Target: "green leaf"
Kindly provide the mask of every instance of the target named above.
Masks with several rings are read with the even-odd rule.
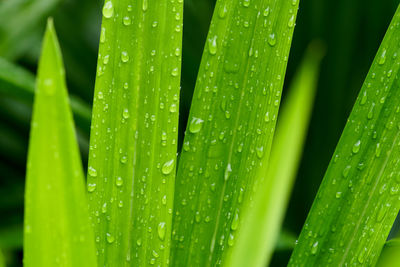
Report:
[[[398,237],[393,239],[386,242],[383,248],[379,257],[379,259],[376,266],[379,267],[399,267],[400,265],[399,254],[400,256],[400,240]]]
[[[61,0],[14,0],[12,1],[4,1],[0,2],[0,56],[12,59],[16,58],[28,50],[32,48],[32,44],[35,38],[35,31],[40,23],[44,22],[49,13],[53,10],[60,1]]]
[[[68,103],[68,99],[65,81],[65,74],[61,54],[52,20],[49,20],[43,42],[41,58],[39,64],[30,139],[27,168],[25,204],[24,239],[24,266],[57,266],[61,264],[65,266],[96,266],[94,239],[93,233],[89,222],[87,203],[84,187],[84,178],[74,128],[72,116]]]
[[[268,170],[264,167],[259,169],[258,175],[266,177],[259,187],[254,196],[254,201],[244,211],[244,223],[238,234],[237,241],[225,266],[266,266],[270,260],[279,236],[280,228],[285,212],[299,164],[311,114],[318,78],[322,49],[319,43],[313,43],[310,47],[302,65],[293,82],[287,99],[280,113]]]
[[[400,111],[399,106],[400,88],[399,77],[400,57],[399,59],[400,48],[398,44],[400,40],[400,8],[398,8],[369,72],[347,123],[304,226],[298,242],[288,266],[339,266],[352,265],[373,266],[376,262],[400,207],[399,192],[400,153],[399,136]]]
[[[270,151],[292,37],[299,1],[237,1],[219,0],[216,5],[204,51],[193,99],[177,175],[173,237],[173,250],[170,263],[175,266],[213,266],[222,262],[229,247],[233,245],[237,229],[241,226],[242,206],[251,197],[254,183],[259,182],[260,178],[256,173],[268,159]]]
[[[1,248],[0,251],[0,267],[5,267],[5,261]]]
[[[98,262],[100,266],[148,266],[167,266],[169,257],[176,161],[182,33],[183,0],[178,0],[161,2],[150,0],[137,1],[127,0],[115,1],[107,0],[104,5],[94,102],[88,174],[88,186],[91,218],[95,229],[98,253]]]

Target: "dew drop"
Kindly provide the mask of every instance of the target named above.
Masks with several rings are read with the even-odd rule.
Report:
[[[88,192],[94,192],[96,188],[96,184],[94,183],[89,183],[87,188],[88,190]]]
[[[361,141],[359,140],[353,145],[352,152],[355,154],[357,154],[360,150],[361,145]]]
[[[161,170],[163,174],[167,175],[171,173],[173,171],[175,164],[173,163],[175,163],[174,159],[172,159],[164,163],[163,167],[162,165],[162,170]]]
[[[272,47],[276,45],[276,41],[277,42],[275,33],[271,33],[270,35],[269,33],[268,40],[268,44]]]
[[[318,241],[317,241],[312,245],[311,250],[312,251],[310,251],[312,255],[315,255],[317,253],[318,249]]]
[[[122,115],[124,119],[128,119],[130,116],[129,111],[126,107],[123,111]]]
[[[291,28],[294,26],[295,22],[295,17],[296,16],[292,15],[289,20],[288,23],[288,27]]]
[[[127,26],[131,25],[131,18],[127,16],[126,15],[123,19],[123,23],[126,27]]]
[[[97,170],[91,166],[89,166],[88,171],[89,176],[93,177],[97,177]]]
[[[208,42],[209,53],[212,55],[215,55],[217,52],[217,36],[213,36],[215,37],[209,39]]]
[[[249,7],[250,3],[250,0],[243,0],[243,6],[245,7]]]
[[[386,51],[387,53],[386,49],[383,49],[383,51],[380,57],[379,58],[378,63],[379,65],[383,65],[386,61]]]
[[[129,61],[129,56],[127,52],[126,51],[122,51],[121,54],[121,58],[122,62],[126,63],[127,62]]]
[[[193,117],[190,123],[189,127],[189,131],[192,133],[196,133],[200,132],[201,128],[202,130],[203,123],[204,121],[203,120],[199,118]]]
[[[106,239],[109,244],[112,244],[115,240],[114,236],[109,233],[106,234]]]
[[[160,222],[158,226],[158,235],[161,241],[162,239],[162,242],[165,238],[166,230],[166,223],[164,222]]]
[[[225,170],[224,176],[224,180],[227,181],[229,178],[231,174],[232,170],[232,168],[230,163],[228,163]]]
[[[115,185],[119,187],[123,185],[123,179],[121,177],[117,177],[116,180],[115,184],[117,184]]]
[[[179,73],[179,69],[177,68],[173,68],[171,72],[171,74],[173,77],[177,77]]]
[[[102,12],[104,17],[106,18],[110,18],[113,17],[114,13],[114,9],[112,1],[107,1],[104,5]]]

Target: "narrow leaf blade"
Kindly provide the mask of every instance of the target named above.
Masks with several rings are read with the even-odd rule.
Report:
[[[235,232],[240,226],[242,213],[241,207],[250,197],[254,184],[259,180],[256,173],[269,156],[292,37],[299,1],[237,1],[219,0],[216,5],[204,51],[193,99],[177,175],[173,237],[173,248],[171,263],[176,266],[213,266],[222,262],[228,248],[234,244]]]
[[[27,169],[25,204],[24,237],[24,266],[57,266],[61,263],[65,266],[96,266],[95,250],[93,233],[89,223],[87,204],[84,187],[84,179],[81,162],[74,130],[74,126],[71,112],[69,108],[64,69],[61,54],[52,20],[49,20],[43,42],[41,58],[39,64],[30,139]]]
[[[297,170],[308,127],[316,89],[322,50],[319,43],[312,43],[297,75],[294,79],[288,97],[281,110],[279,117],[268,170],[260,167],[259,176],[267,176],[257,190],[253,202],[245,210],[244,223],[238,234],[237,242],[232,251],[225,266],[237,267],[244,266],[267,266],[275,247],[279,234],[281,225]]]
[[[400,49],[398,45],[400,38],[400,8],[398,8],[364,83],[326,173],[288,266],[322,266],[331,265],[340,266],[351,265],[374,266],[400,208],[399,191],[400,156],[399,135],[400,112],[399,108],[400,87],[399,74],[400,60],[398,56]]]
[[[91,215],[97,242],[99,266],[145,266],[149,265],[166,266],[169,260],[173,196],[175,179],[181,59],[183,1],[125,0],[116,1],[106,0],[104,4],[93,112],[88,173],[88,186]]]

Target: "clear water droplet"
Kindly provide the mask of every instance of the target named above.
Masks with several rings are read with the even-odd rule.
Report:
[[[361,140],[359,140],[353,145],[352,151],[355,155],[356,154],[360,151],[361,144]]]
[[[166,230],[166,223],[164,222],[160,222],[158,226],[158,235],[161,241],[162,239],[162,242],[165,238]]]
[[[229,178],[232,172],[232,168],[230,163],[228,163],[225,170],[224,176],[224,180],[227,181]]]
[[[199,118],[193,117],[190,123],[189,127],[189,131],[192,133],[196,133],[200,132],[201,129],[203,125],[204,120],[203,122],[203,120]]]
[[[102,12],[104,17],[106,18],[110,18],[113,17],[114,13],[114,9],[112,1],[109,1],[105,2]]]
[[[97,170],[91,166],[89,166],[88,171],[89,176],[93,177],[97,177]]]
[[[268,36],[268,44],[272,47],[276,45],[276,41],[277,42],[275,33],[270,33]]]
[[[94,192],[96,188],[96,184],[94,183],[89,183],[87,187],[89,193],[90,192]]]
[[[116,180],[115,184],[117,184],[115,185],[119,187],[123,185],[123,181],[122,177],[117,177]]]
[[[128,52],[124,51],[122,51],[121,54],[121,58],[122,62],[126,63],[127,62],[129,61],[129,57]]]
[[[115,240],[114,236],[112,234],[108,233],[106,235],[106,239],[109,244],[112,244]]]
[[[211,55],[215,55],[217,52],[217,36],[215,36],[213,37],[208,40],[208,44],[209,52]]]
[[[175,160],[173,159],[170,160],[164,163],[164,165],[162,167],[162,173],[166,175],[170,174],[173,170],[175,166]]]

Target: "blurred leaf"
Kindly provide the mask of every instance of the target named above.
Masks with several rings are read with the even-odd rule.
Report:
[[[32,46],[32,39],[34,39],[34,31],[36,27],[38,27],[41,22],[44,22],[49,13],[53,10],[60,1],[61,0],[14,0],[10,1],[0,1],[0,56],[10,59],[14,59],[18,57]]]
[[[213,266],[221,263],[229,247],[233,245],[236,231],[241,226],[242,206],[250,197],[254,182],[258,181],[257,171],[268,159],[272,141],[291,41],[299,1],[280,1],[276,0],[265,2],[219,0],[216,5],[204,51],[193,99],[185,138],[179,164],[176,187],[173,230],[173,247],[170,263],[175,266]]]
[[[24,238],[24,266],[57,266],[62,262],[62,266],[96,266],[94,239],[91,227],[90,228],[81,162],[74,130],[74,126],[68,101],[63,64],[60,51],[52,20],[49,20],[43,43],[42,54],[39,64],[28,157],[25,203]]]
[[[22,232],[23,227],[20,223],[15,225],[10,225],[1,229],[0,232],[0,248],[7,249],[11,249],[22,248],[23,244],[23,230]]]
[[[378,262],[376,266],[379,267],[399,267],[400,265],[399,254],[400,256],[400,239],[398,238],[394,238],[394,239],[387,241],[384,246],[379,257],[379,258]]]
[[[259,169],[258,175],[266,177],[259,187],[254,195],[254,200],[244,211],[244,223],[238,234],[237,242],[232,251],[225,266],[266,266],[269,262],[279,236],[280,228],[284,217],[292,186],[296,175],[306,136],[314,99],[317,83],[322,50],[320,43],[312,43],[300,68],[292,83],[289,95],[279,115],[277,128],[272,148],[270,162]],[[269,165],[268,170],[265,166]]]
[[[153,0],[137,1],[127,0],[115,1],[107,0],[103,8],[103,21],[100,38],[100,44],[95,91],[88,174],[88,187],[92,222],[94,226],[97,243],[99,266],[122,266],[126,265],[139,266],[167,266],[169,258],[173,197],[175,179],[181,59],[183,1],[157,1]]]
[[[10,97],[18,101],[29,104],[33,101],[34,87],[35,83],[35,79],[34,75],[22,68],[0,57],[0,95],[4,95],[6,97]],[[70,96],[72,109],[78,124],[82,129],[89,129],[90,122],[91,116],[91,110],[89,106],[84,102],[75,96]],[[14,102],[11,106],[15,107]]]
[[[398,126],[400,122],[399,111],[400,84],[398,75],[400,64],[399,56],[400,48],[398,44],[400,40],[400,8],[398,8],[365,81],[324,178],[288,266],[297,266],[356,265],[373,266],[377,260],[381,249],[400,208],[399,191],[399,159],[400,154]]]

